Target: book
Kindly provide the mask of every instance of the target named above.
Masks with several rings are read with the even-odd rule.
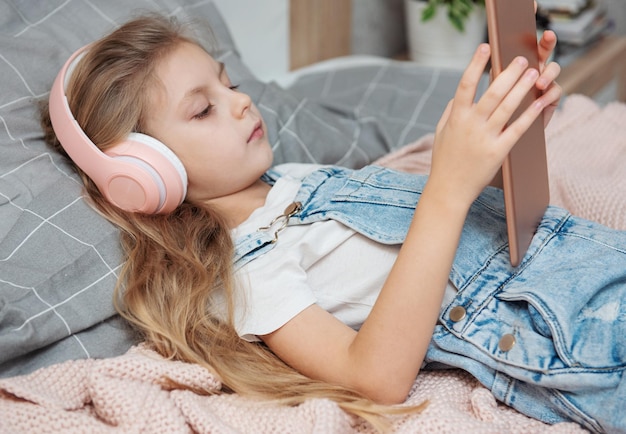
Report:
[[[556,15],[560,15],[566,17],[573,17],[579,14],[582,10],[588,6],[589,0],[537,0],[537,3],[540,8],[546,10],[551,11],[552,14]]]
[[[558,38],[560,43],[575,45],[583,45],[595,39],[600,35],[606,33],[611,27],[611,21],[607,15],[606,5],[602,2],[598,1],[586,1],[586,5],[574,15],[564,14],[558,11],[547,10],[549,21],[548,28],[554,31]],[[562,2],[567,0],[549,0]]]

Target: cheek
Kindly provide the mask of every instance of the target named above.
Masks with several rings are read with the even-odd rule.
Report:
[[[187,161],[183,161],[184,166],[187,168],[190,185],[202,185],[209,188],[216,183],[222,182],[223,178],[228,178],[234,171],[238,169],[241,165],[234,155],[230,154],[222,149],[204,149],[187,156]]]
[[[197,199],[207,199],[212,198],[217,194],[216,186],[220,186],[220,180],[216,173],[215,168],[208,165],[201,168],[195,167],[188,171],[188,181],[187,198],[192,200]]]
[[[209,166],[222,159],[218,149],[213,148],[209,142],[200,138],[187,135],[181,135],[182,140],[177,140],[175,146],[170,147],[182,162],[188,172],[189,177],[193,173],[201,174]]]

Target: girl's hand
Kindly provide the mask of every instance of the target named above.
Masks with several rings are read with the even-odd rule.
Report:
[[[557,101],[560,95],[558,91],[549,90],[526,109],[517,119],[507,126],[512,116],[530,89],[535,86],[540,78],[552,77],[553,72],[546,71],[542,76],[537,70],[529,69],[527,59],[517,58],[494,80],[481,98],[475,103],[477,87],[490,56],[490,48],[488,44],[481,44],[461,79],[454,98],[448,105],[437,126],[429,185],[431,190],[436,189],[438,196],[468,207],[481,191],[495,176],[506,156],[517,141],[544,109]]]
[[[561,70],[560,66],[555,62],[548,62],[556,46],[557,40],[556,34],[553,31],[549,30],[544,32],[538,44],[540,68],[541,74],[535,86],[544,93],[552,102],[544,109],[544,126],[548,125],[555,111],[558,106],[562,91],[561,87],[555,81]]]

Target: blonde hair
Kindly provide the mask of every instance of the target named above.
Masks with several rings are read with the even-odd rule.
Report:
[[[202,365],[221,378],[224,391],[252,397],[276,400],[287,405],[297,405],[310,398],[328,398],[348,412],[362,417],[382,430],[386,422],[380,415],[416,411],[416,407],[395,408],[375,404],[352,390],[308,378],[287,365],[263,344],[247,342],[238,336],[232,323],[234,285],[232,263],[234,248],[229,229],[220,215],[205,205],[186,201],[169,215],[147,215],[125,212],[107,202],[89,178],[78,169],[91,202],[100,213],[120,228],[125,261],[116,290],[114,303],[119,313],[139,330],[146,342],[164,357]],[[143,118],[150,103],[148,90],[158,83],[155,72],[156,64],[182,42],[197,42],[184,33],[183,25],[154,14],[132,20],[91,46],[72,74],[68,88],[68,102],[76,119],[90,139],[103,150],[120,140],[132,131],[141,132]],[[217,290],[226,295],[229,316],[226,320],[210,316],[209,308]],[[47,106],[42,107],[42,124],[47,142],[63,152],[51,126]]]

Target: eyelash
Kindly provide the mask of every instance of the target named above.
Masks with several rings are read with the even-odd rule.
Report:
[[[200,112],[198,114],[194,115],[194,119],[198,119],[200,120],[205,118],[209,115],[211,110],[214,106],[212,104],[208,104],[207,107]]]
[[[207,107],[200,112],[194,116],[194,119],[203,119],[207,117],[210,113],[211,110],[214,106],[210,103]],[[239,85],[232,85],[228,87],[231,90],[236,92],[239,87]]]

